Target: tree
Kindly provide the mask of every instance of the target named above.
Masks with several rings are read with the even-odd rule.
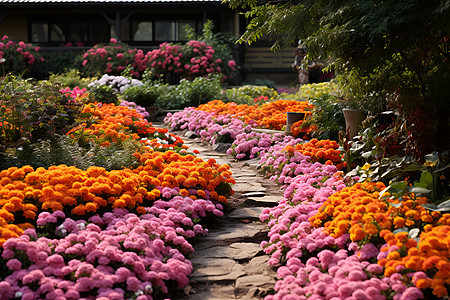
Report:
[[[249,0],[227,0],[232,8],[242,7],[249,21],[245,32],[238,41],[251,43],[263,37],[271,37],[274,41],[273,50],[292,45],[301,40],[308,50],[308,58],[316,60],[328,60],[339,74],[339,78],[348,96],[363,100],[362,106],[369,107],[374,113],[385,108],[386,104],[397,105],[407,120],[418,148],[418,155],[431,150],[442,150],[448,148],[450,139],[448,127],[450,83],[450,0],[438,0],[423,1],[417,0],[306,0],[273,2]],[[447,130],[437,131],[442,124]]]

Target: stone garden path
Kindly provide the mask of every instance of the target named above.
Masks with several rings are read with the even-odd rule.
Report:
[[[184,295],[180,295],[179,299],[199,300],[214,299],[261,299],[273,289],[277,272],[267,264],[268,256],[264,254],[259,245],[261,241],[267,238],[268,227],[258,219],[264,207],[274,207],[282,197],[282,193],[277,185],[259,175],[256,170],[256,160],[237,162],[230,155],[213,150],[212,146],[201,144],[198,140],[182,137],[191,151],[195,149],[200,151],[199,156],[205,159],[213,158],[220,164],[227,164],[231,166],[231,170],[236,183],[233,187],[235,193],[229,201],[229,207],[217,223],[209,227],[209,234],[194,245],[195,251],[190,259],[195,267],[190,279],[190,283],[184,290]]]

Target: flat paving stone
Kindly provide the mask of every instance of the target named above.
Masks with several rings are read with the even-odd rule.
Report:
[[[233,190],[237,192],[243,193],[254,192],[258,192],[265,193],[266,190],[260,183],[256,182],[243,182],[239,180],[233,186]]]
[[[228,213],[228,218],[235,219],[241,219],[258,220],[263,211],[264,207],[245,207],[243,208],[238,208],[234,210],[229,215]]]
[[[229,282],[234,281],[245,274],[244,270],[244,266],[231,259],[205,258],[203,263],[200,265],[194,265],[194,272],[190,275],[191,280],[199,283],[212,282],[218,283],[221,282]]]
[[[237,296],[242,295],[247,295],[251,289],[255,291],[258,290],[264,290],[268,291],[272,288],[275,282],[275,278],[271,276],[259,274],[255,274],[257,275],[252,275],[239,277],[236,281],[235,286],[235,291]]]
[[[233,285],[224,285],[212,284],[207,286],[205,290],[200,291],[196,291],[194,290],[192,295],[188,296],[190,300],[223,300],[236,299],[234,292],[235,292],[234,287]]]
[[[190,259],[193,264],[204,264],[204,258],[228,258],[239,261],[244,260],[249,260],[255,257],[258,253],[262,252],[260,245],[256,243],[243,242],[241,243],[234,243],[228,246],[215,246],[207,248],[202,249],[194,252],[194,256]]]
[[[211,232],[208,237],[209,240],[216,240],[220,241],[233,240],[237,240],[244,241],[252,239],[257,233],[268,231],[266,224],[258,223],[254,223],[242,224],[241,223],[228,226],[221,231],[215,232]]]
[[[245,200],[245,204],[260,205],[266,207],[272,207],[278,205],[279,202],[282,198],[282,196],[277,195],[275,196],[267,195],[263,197],[250,197]]]
[[[275,277],[277,274],[275,270],[268,264],[269,256],[265,255],[260,255],[262,256],[257,256],[253,258],[244,266],[244,270],[247,275],[255,275],[260,274],[267,275]]]

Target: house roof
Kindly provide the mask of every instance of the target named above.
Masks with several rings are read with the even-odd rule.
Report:
[[[220,0],[0,0],[0,4],[7,4],[5,3],[14,4],[27,4],[27,3],[31,4],[42,3],[42,4],[47,3],[61,4],[82,3],[97,3],[95,4],[102,3],[108,4],[127,3],[144,3],[167,2],[204,2],[208,3],[213,2],[211,3],[223,2]]]
[[[222,0],[0,0],[0,7],[13,9],[21,7],[32,8],[61,7],[81,7],[79,6],[88,7],[124,7],[128,5],[139,6],[170,5],[174,5],[178,4],[185,5],[206,6],[216,6],[222,4]]]

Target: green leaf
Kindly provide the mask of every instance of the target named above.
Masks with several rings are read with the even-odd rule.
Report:
[[[366,159],[370,158],[370,155],[371,157],[374,153],[373,149],[372,151],[365,152],[361,154],[362,157]]]
[[[409,192],[417,194],[426,194],[431,192],[431,190],[421,187],[414,186],[412,187],[408,186],[410,187],[406,187],[406,190]]]
[[[446,207],[450,208],[450,200],[447,200],[443,202],[438,205],[437,208],[448,208]]]
[[[405,187],[406,189],[408,183],[405,181],[394,181],[396,182],[392,182],[389,186],[393,189],[399,190],[400,191],[405,190]]]
[[[389,203],[390,206],[397,208],[401,206],[402,205],[401,201],[400,203]]]

